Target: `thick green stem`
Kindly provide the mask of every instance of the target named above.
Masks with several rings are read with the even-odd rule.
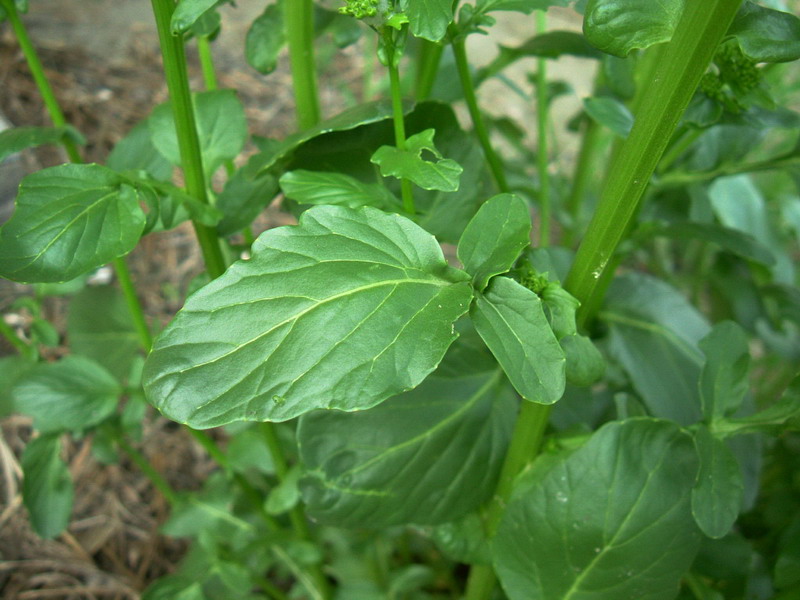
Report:
[[[8,18],[41,96],[54,126],[63,128],[67,123],[50,84],[44,72],[44,68],[20,18],[13,0],[0,0],[0,4],[4,9]],[[74,142],[65,136],[62,143],[71,161],[77,163],[81,162],[81,156]]]
[[[444,48],[443,44],[438,44],[421,38],[420,43],[415,84],[415,97],[418,102],[425,100],[430,96],[433,86],[435,82]]]
[[[498,188],[500,192],[506,193],[510,191],[505,175],[505,171],[501,159],[492,146],[482,113],[478,105],[476,94],[469,67],[465,44],[465,37],[457,33],[453,27],[452,31],[453,35],[452,45],[458,73],[467,107],[477,136],[488,165]]]
[[[546,248],[550,243],[551,199],[550,189],[548,137],[547,139],[549,120],[549,103],[547,83],[547,58],[537,58],[537,129],[538,133],[537,156],[537,169],[539,181],[539,197],[540,219],[539,245]],[[546,30],[546,14],[542,11],[536,11],[536,26],[537,34],[543,34]]]
[[[170,505],[174,505],[177,499],[177,495],[166,480],[151,464],[144,455],[127,442],[124,436],[120,435],[116,440],[122,450],[127,454],[132,461],[149,480],[152,484],[162,495]]]
[[[406,138],[402,97],[402,92],[399,74],[399,70],[394,60],[390,60],[387,67],[390,79],[390,90],[392,102],[395,144],[399,151],[405,150],[406,146]],[[401,179],[401,192],[404,209],[409,215],[414,215],[416,211],[413,196],[413,190],[411,182],[406,179]]]
[[[630,134],[613,158],[597,209],[585,237],[578,250],[573,266],[564,287],[584,305],[596,294],[602,296],[605,291],[599,284],[613,254],[632,222],[651,177],[677,124],[690,100],[716,49],[743,0],[710,0],[702,3],[688,3],[672,40],[661,50],[660,59],[650,82],[645,82],[634,126]],[[587,314],[583,305],[578,317],[585,321]]]
[[[285,24],[288,43],[297,114],[298,125],[300,129],[308,129],[320,121],[320,110],[317,86],[316,66],[314,58],[313,5],[312,0],[286,0],[284,10]]]
[[[173,0],[151,0],[159,37],[165,74],[173,113],[187,192],[195,199],[205,204],[209,204],[193,104],[189,86],[183,37],[171,35],[170,22],[175,6]],[[215,230],[196,221],[192,221],[208,272],[212,280],[223,273],[226,265]]]

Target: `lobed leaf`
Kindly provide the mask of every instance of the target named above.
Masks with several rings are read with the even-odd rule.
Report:
[[[368,408],[393,395],[417,386],[436,366],[455,337],[452,323],[467,310],[472,295],[464,272],[449,268],[435,239],[409,220],[368,207],[355,210],[342,207],[312,207],[302,215],[299,226],[280,227],[266,232],[254,243],[252,259],[233,264],[226,273],[194,294],[158,339],[145,365],[144,384],[149,401],[170,418],[197,428],[217,426],[239,420],[283,421],[320,407],[351,411]]]
[[[582,600],[602,598],[670,599],[676,597],[680,580],[691,564],[699,546],[700,538],[690,512],[690,498],[697,471],[697,459],[691,437],[673,423],[641,418],[607,424],[592,435],[587,443],[570,454],[540,458],[518,479],[494,541],[493,553],[496,572],[510,600],[549,600],[555,598]]]
[[[433,138],[435,133],[435,129],[427,129],[419,133],[411,136],[406,140],[405,149],[401,150],[391,146],[381,146],[373,155],[370,161],[380,166],[381,176],[393,176],[399,179],[407,179],[426,190],[457,191],[459,186],[459,178],[464,169],[453,160],[444,158],[434,145]],[[423,151],[431,152],[436,160],[431,162],[421,157]]]
[[[653,45],[669,41],[683,12],[684,0],[661,0],[657,2],[644,2],[640,0],[589,0],[586,6],[583,29],[587,40],[598,49],[616,56],[624,57],[634,50],[647,48]]]
[[[66,164],[41,170],[25,177],[20,185],[14,217],[0,229],[0,275],[14,281],[29,282],[58,282],[67,281],[130,252],[138,242],[145,225],[145,216],[139,205],[136,191],[131,187],[123,184],[123,179],[110,169],[94,164]]]
[[[32,527],[39,536],[46,539],[54,538],[67,528],[73,506],[74,492],[72,481],[67,465],[60,458],[61,443],[58,435],[42,435],[30,441],[26,446],[21,458],[21,465],[23,473],[22,490],[23,502],[28,510]]]

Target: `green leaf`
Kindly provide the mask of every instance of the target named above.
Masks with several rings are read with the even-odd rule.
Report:
[[[46,144],[62,144],[66,138],[77,144],[85,144],[86,140],[76,129],[70,126],[60,127],[16,127],[0,131],[0,163],[9,156],[26,149]]]
[[[276,487],[271,490],[265,503],[265,508],[268,513],[272,515],[279,515],[288,512],[297,505],[300,500],[300,491],[298,485],[302,472],[301,468],[298,465],[294,465]]]
[[[545,11],[552,6],[566,7],[572,0],[480,0],[477,4],[477,10],[482,13],[494,11],[517,11],[529,14],[536,10],[541,10]]]
[[[677,595],[680,580],[691,564],[699,545],[700,538],[690,512],[690,495],[697,471],[697,460],[692,439],[673,423],[648,419],[633,419],[628,421],[609,423],[596,432],[585,445],[570,454],[537,460],[518,480],[494,541],[493,551],[496,572],[510,600],[549,600],[557,598],[580,600],[604,598],[671,599]]]
[[[12,392],[13,388],[17,381],[23,378],[36,364],[33,360],[20,355],[0,357],[0,418],[6,417],[14,412]]]
[[[74,296],[70,301],[67,325],[67,330],[70,346],[73,352],[90,358],[104,367],[118,380],[122,381],[127,377],[133,357],[137,355],[139,348],[139,339],[126,302],[120,293],[112,286],[94,286],[86,288]]]
[[[226,236],[231,235],[249,226],[258,215],[273,199],[278,191],[278,183],[271,174],[263,174],[251,177],[246,168],[240,168],[226,182],[224,188],[217,198],[216,206],[223,214],[223,218],[216,224],[217,231],[220,236]]]
[[[407,179],[426,190],[457,191],[459,186],[459,177],[464,169],[453,160],[444,158],[434,145],[433,138],[435,133],[435,129],[427,129],[419,133],[411,136],[406,140],[405,149],[401,150],[391,146],[381,146],[371,158],[371,162],[380,166],[381,175]],[[432,153],[437,161],[428,161],[421,157],[423,150]]]
[[[461,563],[487,565],[491,564],[491,553],[482,518],[476,511],[458,520],[445,523],[434,528],[432,534],[432,538],[440,550],[450,559]]]
[[[168,417],[196,428],[218,426],[238,420],[284,421],[319,407],[352,411],[368,408],[399,392],[415,387],[434,369],[455,337],[451,326],[467,309],[472,295],[465,273],[448,267],[436,240],[409,220],[368,207],[356,210],[329,206],[311,208],[302,215],[299,225],[276,228],[263,233],[254,245],[252,259],[235,263],[220,277],[194,294],[158,339],[145,365],[144,384],[149,400]]]
[[[34,429],[44,433],[85,430],[99,423],[115,412],[122,389],[111,374],[91,359],[79,356],[69,356],[57,362],[39,364],[17,383],[12,393],[15,411],[34,417]]]
[[[153,178],[160,181],[168,181],[172,178],[173,167],[154,146],[151,137],[148,123],[145,119],[139,123],[121,140],[115,145],[108,157],[106,163],[109,168],[118,171],[131,171],[144,170]]]
[[[310,514],[317,520],[338,526],[380,528],[407,523],[436,524],[456,519],[477,508],[491,496],[510,437],[516,412],[515,395],[474,332],[455,343],[439,368],[417,388],[367,411],[347,414],[332,411],[311,413],[301,418],[298,434],[301,458],[309,474],[301,481],[301,488]]]
[[[653,45],[669,41],[683,12],[684,0],[663,0],[656,2],[637,0],[589,0],[585,10],[583,30],[588,42],[603,51],[623,58],[632,51],[638,49],[645,49]]]
[[[606,127],[618,136],[624,139],[628,136],[633,126],[634,121],[634,117],[626,105],[614,98],[606,96],[584,98],[583,102],[584,108],[589,116],[598,123]]]
[[[384,186],[379,184],[368,184],[348,175],[334,172],[319,172],[300,169],[288,172],[281,176],[279,182],[282,190],[286,197],[301,204],[322,205],[336,205],[357,208],[363,206],[370,206],[386,210],[399,208],[400,204],[396,197]]]
[[[286,43],[286,36],[283,15],[283,1],[268,4],[262,14],[255,19],[248,30],[245,42],[245,57],[248,64],[262,74],[269,74],[276,68],[279,53]]]
[[[735,37],[743,53],[756,62],[787,62],[797,60],[800,56],[800,19],[796,15],[760,6],[754,2],[746,1],[741,7],[728,31],[728,35]]]
[[[171,31],[173,35],[177,35],[185,33],[208,11],[223,3],[224,0],[180,0],[175,9],[172,15],[171,24]]]
[[[411,31],[415,37],[420,37],[435,42],[442,40],[445,35],[448,26],[453,19],[453,3],[449,0],[410,0],[407,4],[405,11],[409,21]]]
[[[149,586],[142,594],[142,600],[207,600],[207,596],[203,592],[203,588],[201,583],[192,578],[179,575],[169,575],[158,579]]]
[[[14,281],[31,282],[58,282],[67,281],[130,252],[138,242],[145,225],[145,218],[134,189],[124,184],[122,178],[112,171],[99,165],[66,164],[41,170],[25,177],[20,186],[14,217],[0,229],[0,275]]]
[[[60,458],[61,445],[58,435],[42,435],[30,441],[22,454],[21,465],[23,473],[22,492],[23,502],[28,510],[32,527],[39,537],[50,539],[60,534],[68,525],[73,505],[74,491],[71,477],[67,466]]]
[[[487,200],[468,224],[460,239],[457,250],[458,257],[465,269],[473,278],[474,287],[478,290],[483,290],[491,277],[509,271],[524,248],[530,244],[531,221],[528,207],[524,200],[512,194],[500,194]]]
[[[713,424],[713,430],[715,434],[728,436],[748,433],[765,432],[775,430],[779,431],[784,428],[796,430],[800,429],[800,376],[797,376],[778,402],[767,408],[753,415],[744,418],[728,419]]]
[[[244,109],[234,90],[215,90],[193,94],[193,99],[200,146],[205,174],[207,179],[227,160],[235,158],[242,150],[248,136],[247,125]],[[173,113],[169,102],[157,106],[147,121],[149,127],[152,143],[164,157],[176,166],[181,166],[181,157],[175,127]]]
[[[707,359],[701,373],[699,387],[704,417],[710,422],[735,413],[741,405],[749,388],[749,373],[750,359],[747,333],[738,325],[730,320],[715,325],[708,335],[699,341],[699,347]]]
[[[683,425],[695,423],[702,417],[698,385],[703,358],[697,344],[710,330],[704,318],[681,294],[664,282],[643,274],[628,274],[615,280],[610,288],[605,306],[598,317],[609,327],[609,353],[622,365],[651,414],[657,417],[671,419]]]
[[[564,393],[566,358],[545,316],[541,301],[537,295],[513,280],[499,275],[493,279],[484,293],[477,293],[470,310],[470,316],[478,332],[498,361],[518,393],[527,400],[538,403],[551,404],[559,400]]]
[[[712,538],[720,538],[729,533],[738,516],[743,501],[744,483],[737,459],[723,441],[714,437],[706,427],[700,426],[695,433],[694,438],[700,465],[696,484],[692,491],[691,503],[693,517],[703,533]]]
[[[606,370],[606,364],[603,356],[587,336],[573,334],[560,339],[559,343],[563,349],[566,359],[566,379],[572,386],[585,387],[591,385],[601,379]]]

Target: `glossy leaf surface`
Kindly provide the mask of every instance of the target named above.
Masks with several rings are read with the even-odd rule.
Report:
[[[528,207],[524,200],[511,194],[500,194],[487,200],[468,224],[458,244],[457,254],[466,271],[472,276],[476,289],[481,290],[485,288],[491,277],[509,271],[524,248],[530,244],[531,221]]]
[[[22,492],[23,501],[28,511],[33,529],[41,537],[47,539],[53,538],[60,534],[68,525],[72,509],[74,493],[71,477],[67,466],[60,458],[61,443],[58,435],[42,435],[30,441],[26,446],[21,459],[21,465],[23,473]]]
[[[734,36],[743,52],[749,57],[757,62],[788,62],[800,58],[800,19],[797,15],[768,8],[751,1],[745,1],[740,9],[729,30],[728,34]]]
[[[640,0],[589,0],[585,9],[584,32],[589,42],[599,49],[617,56],[624,57],[636,49],[643,49],[670,40],[683,10],[684,0],[664,0],[657,2],[644,2]]]
[[[20,186],[14,217],[0,229],[0,275],[14,281],[33,282],[52,282],[67,281],[129,252],[135,247],[145,226],[145,217],[133,188],[123,184],[123,180],[115,172],[99,165],[84,165],[67,164],[41,170],[25,177]]]
[[[454,520],[481,505],[494,488],[513,425],[517,403],[513,391],[477,336],[472,332],[470,339],[460,338],[452,347],[439,368],[417,388],[367,411],[350,414],[318,411],[302,417],[298,434],[302,460],[308,472],[301,484],[310,515],[323,522],[346,527],[386,527],[405,523],[434,524]]]
[[[393,395],[418,385],[437,365],[454,338],[453,322],[467,311],[472,294],[465,273],[448,267],[435,239],[407,219],[367,207],[357,210],[340,207],[314,207],[303,214],[300,225],[271,229],[256,240],[251,260],[234,263],[225,274],[192,296],[157,341],[145,365],[144,384],[149,400],[168,417],[195,427],[210,427],[238,420],[283,421],[317,408],[366,409]]]
[[[545,316],[541,301],[537,295],[510,278],[500,276],[494,278],[485,292],[477,294],[470,310],[470,316],[476,329],[498,361],[516,390],[527,400],[544,404],[552,404],[561,398],[565,385],[566,358]]]
[[[744,485],[739,465],[736,458],[723,441],[714,437],[706,427],[700,427],[695,433],[695,443],[700,463],[697,482],[692,492],[692,514],[703,533],[712,538],[719,538],[729,533],[739,513],[742,504]]]
[[[691,437],[669,422],[645,419],[609,423],[595,433],[586,444],[570,454],[541,458],[519,478],[494,542],[494,560],[497,574],[510,600],[626,598],[668,600],[676,596],[680,579],[689,567],[699,546],[700,537],[690,512],[690,495],[697,471],[697,460]]]
[[[38,364],[13,389],[13,398],[16,411],[34,417],[34,429],[45,433],[84,430],[100,422],[114,412],[122,389],[113,376],[96,362],[82,356],[69,356],[57,362]]]

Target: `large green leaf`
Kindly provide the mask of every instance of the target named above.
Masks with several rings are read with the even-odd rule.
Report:
[[[634,50],[647,48],[653,45],[669,41],[683,12],[684,0],[661,0],[656,2],[637,0],[589,0],[585,9],[584,32],[588,41],[600,50],[617,56],[624,57]]]
[[[406,140],[404,149],[391,146],[381,146],[372,157],[371,161],[380,166],[381,174],[385,177],[390,176],[407,179],[424,189],[429,190],[456,191],[459,187],[459,178],[464,169],[452,159],[444,158],[435,146],[433,140],[435,133],[435,129],[427,129],[411,136]],[[424,151],[431,153],[435,160],[425,160],[422,156]]]
[[[709,537],[719,538],[729,533],[739,513],[742,504],[744,489],[742,474],[736,458],[723,441],[713,436],[706,427],[702,426],[697,429],[694,437],[700,464],[697,482],[693,490],[691,499],[692,513],[700,529]]]
[[[528,207],[524,200],[512,194],[500,194],[487,200],[468,224],[458,244],[457,254],[466,271],[472,276],[476,289],[483,290],[491,277],[509,271],[524,248],[530,244],[531,221]]]
[[[60,458],[61,445],[58,435],[42,435],[30,441],[23,452],[21,463],[23,473],[22,492],[23,502],[28,510],[32,527],[39,536],[47,539],[54,538],[68,526],[73,504],[74,491],[71,477],[67,466]]]
[[[665,283],[644,274],[629,274],[615,280],[610,289],[605,306],[599,316],[609,329],[608,349],[613,357],[621,364],[652,415],[673,420],[685,425],[701,419],[701,405],[697,384],[704,359],[696,344],[709,332],[709,327],[702,315],[676,290]]]
[[[270,203],[277,193],[279,189],[276,179],[268,173],[264,173],[252,176],[246,168],[240,168],[227,180],[223,189],[217,198],[216,207],[223,213],[223,217],[216,226],[218,234],[222,236],[230,235],[250,225],[262,209]]]
[[[14,217],[0,229],[0,275],[14,281],[31,282],[54,282],[67,281],[130,252],[138,242],[145,225],[145,216],[139,205],[136,190],[123,183],[122,178],[114,172],[99,165],[66,164],[41,170],[25,177],[20,186]]]
[[[128,376],[132,360],[139,350],[139,339],[127,304],[121,294],[112,286],[93,286],[86,288],[74,296],[70,301],[67,325],[67,330],[70,346],[73,352],[91,358],[104,367],[120,381]]]
[[[17,383],[12,393],[15,411],[34,417],[34,428],[43,433],[85,430],[100,422],[115,412],[122,389],[111,374],[91,359],[79,356],[69,356],[57,362],[39,364]]]
[[[211,427],[239,420],[283,421],[317,408],[334,408],[351,411],[368,408],[393,395],[417,386],[438,364],[454,338],[453,322],[467,311],[471,296],[466,273],[448,267],[435,239],[407,219],[368,207],[356,210],[333,206],[313,207],[303,214],[299,225],[271,229],[257,238],[251,260],[237,262],[223,275],[193,295],[156,342],[145,366],[144,383],[149,400],[168,417],[195,427]]]
[[[309,512],[318,521],[346,527],[386,527],[405,523],[434,524],[454,520],[479,507],[492,494],[513,426],[517,403],[513,391],[474,331],[469,339],[462,338],[453,345],[440,367],[417,388],[367,411],[350,413],[316,411],[302,417],[298,432],[301,458],[308,472],[300,484]]]
[[[171,180],[173,167],[155,147],[151,139],[148,122],[144,120],[131,129],[124,138],[115,145],[108,157],[106,163],[109,168],[117,171],[144,170],[156,180],[165,181]]]
[[[205,174],[208,179],[226,160],[235,158],[243,148],[248,136],[247,125],[244,109],[234,90],[214,90],[194,94],[193,99],[197,123],[197,129]],[[152,142],[161,154],[174,165],[181,166],[181,157],[171,105],[167,102],[156,107],[148,120]]]
[[[70,126],[60,127],[16,127],[0,131],[0,163],[10,155],[25,149],[46,144],[59,144],[68,139],[77,144],[85,144],[86,140],[77,130]]]
[[[700,380],[700,393],[704,417],[710,422],[735,413],[741,405],[749,388],[749,364],[750,360],[747,333],[738,325],[730,320],[714,325],[710,333],[699,342],[699,346],[706,358]]]
[[[559,400],[563,394],[566,382],[565,377],[566,359],[545,315],[541,301],[537,295],[510,278],[499,276],[492,279],[488,288],[482,293],[477,294],[469,312],[476,329],[498,361],[516,390],[527,400],[544,404],[552,404]]]
[[[406,7],[406,13],[409,20],[410,28],[414,36],[437,42],[443,38],[453,17],[453,3],[449,0],[408,0]]]
[[[596,432],[585,445],[570,454],[541,458],[519,478],[494,541],[493,549],[496,572],[510,600],[613,600],[624,598],[643,600],[668,600],[676,596],[680,579],[689,567],[699,546],[700,537],[690,512],[690,498],[697,471],[697,459],[691,437],[672,423],[648,419],[609,423]]]
[[[744,54],[757,62],[788,62],[800,58],[800,19],[796,15],[760,6],[754,2],[746,1],[739,10],[727,34],[735,37]]]

